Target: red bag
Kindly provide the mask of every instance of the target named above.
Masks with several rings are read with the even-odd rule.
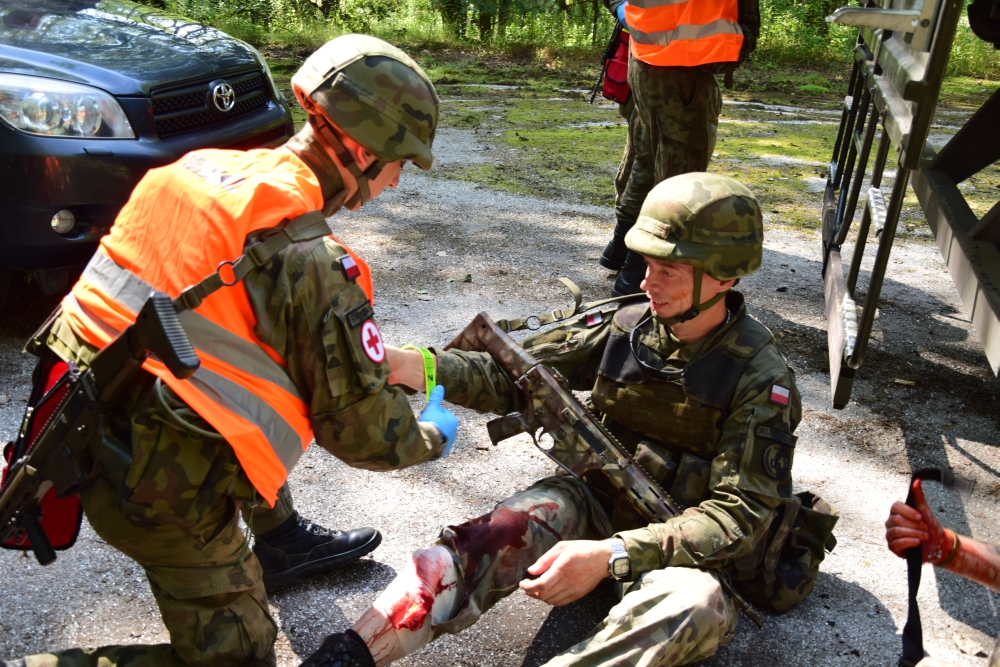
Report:
[[[47,361],[42,360],[36,369],[34,381],[35,385],[29,403],[30,413],[25,415],[26,427],[22,425],[21,436],[4,447],[3,455],[6,462],[0,481],[0,490],[6,483],[10,465],[29,452],[39,434],[66,394],[70,377],[70,365],[59,360]],[[50,486],[43,497],[41,504],[42,514],[40,524],[55,550],[66,550],[74,545],[82,523],[83,511],[79,496],[73,495],[63,498],[57,497],[54,488]],[[31,548],[31,542],[23,531],[5,543],[0,543],[0,547],[13,550],[27,550]]]
[[[627,103],[631,93],[627,80],[630,36],[627,31],[621,30],[619,36],[619,40],[613,56],[605,62],[605,73],[602,90],[602,97],[621,104]]]

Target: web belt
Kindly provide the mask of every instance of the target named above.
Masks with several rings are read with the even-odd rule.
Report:
[[[626,295],[599,300],[586,303],[582,303],[582,293],[579,287],[568,278],[562,277],[557,279],[568,288],[574,299],[574,309],[555,309],[548,314],[532,315],[522,318],[496,320],[497,326],[505,332],[517,331],[527,329],[532,330],[576,316],[594,308],[611,303],[620,302],[641,298],[647,298],[644,293]]]
[[[308,241],[329,235],[331,231],[322,212],[315,210],[298,216],[288,221],[285,225],[266,231],[271,233],[263,240],[253,245],[242,255],[234,260],[225,260],[219,264],[216,271],[198,283],[184,289],[173,302],[178,313],[196,308],[210,295],[223,287],[232,286],[243,280],[251,271],[265,265],[279,252],[293,243]]]

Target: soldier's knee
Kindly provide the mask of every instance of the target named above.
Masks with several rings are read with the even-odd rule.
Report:
[[[176,601],[161,600],[160,604],[164,622],[170,633],[171,645],[185,663],[194,667],[220,667],[232,665],[273,665],[275,661],[273,648],[277,633],[277,627],[268,610],[264,592],[250,591],[190,600]]]

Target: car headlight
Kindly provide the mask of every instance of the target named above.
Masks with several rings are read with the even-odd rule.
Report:
[[[33,135],[83,138],[135,138],[134,133],[122,108],[111,95],[98,89],[79,84],[41,77],[4,73],[0,73],[0,119],[17,130]]]

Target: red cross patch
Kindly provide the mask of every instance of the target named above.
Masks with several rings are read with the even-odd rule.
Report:
[[[373,320],[369,319],[364,322],[360,330],[361,342],[365,353],[372,362],[379,364],[385,360],[385,348],[381,334],[378,328]]]

